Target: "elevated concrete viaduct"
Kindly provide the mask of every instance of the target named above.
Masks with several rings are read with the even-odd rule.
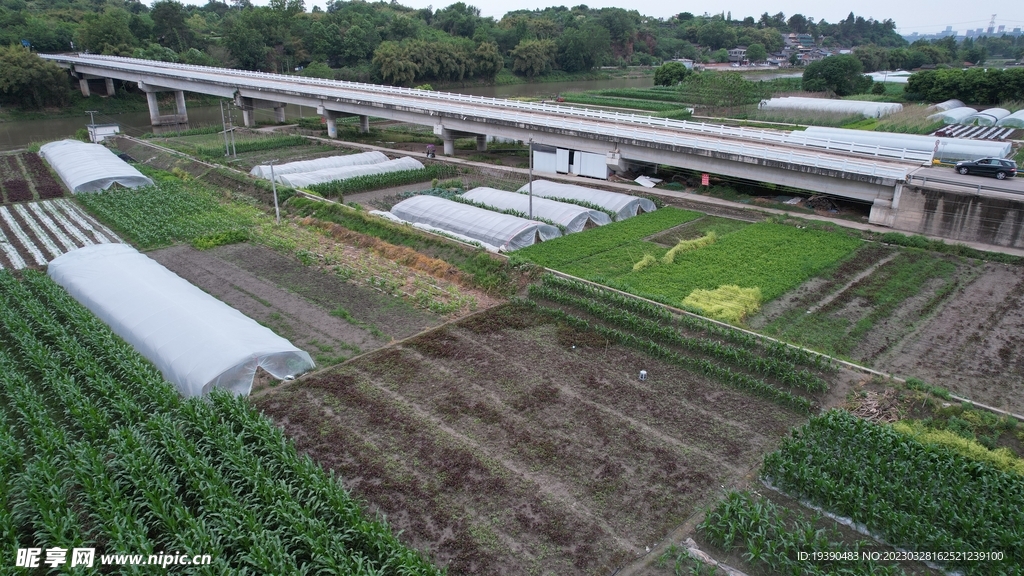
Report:
[[[454,154],[454,139],[475,136],[478,149],[485,149],[487,136],[515,139],[606,155],[608,166],[620,169],[630,162],[666,165],[812,191],[872,203],[870,222],[899,228],[909,219],[900,213],[908,204],[901,199],[910,174],[931,163],[930,154],[901,150],[858,146],[834,141],[814,147],[786,142],[784,133],[591,110],[419,90],[94,55],[42,55],[71,70],[78,78],[105,78],[137,83],[147,94],[153,125],[187,120],[182,91],[190,91],[233,99],[242,110],[246,126],[253,125],[253,109],[274,108],[277,120],[283,120],[286,103],[315,108],[326,120],[329,137],[337,137],[337,119],[358,115],[360,131],[368,131],[370,116],[429,126],[444,143],[444,154]],[[156,108],[156,91],[176,91],[177,114],[163,117]],[[912,189],[930,188],[928,183],[916,183]]]

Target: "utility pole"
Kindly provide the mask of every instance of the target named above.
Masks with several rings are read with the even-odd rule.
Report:
[[[533,140],[531,135],[529,142],[529,210],[529,217],[532,221],[532,206],[533,188],[532,184],[533,180],[532,174],[533,168]]]
[[[94,114],[98,112],[99,111],[93,111],[89,110],[91,111],[86,111],[86,113],[90,114],[90,125],[95,125],[94,116]]]
[[[225,157],[229,156],[228,137],[225,116],[224,111],[223,100],[220,100],[220,110],[222,118],[222,133],[224,137],[225,149]]]
[[[280,225],[280,214],[278,202],[278,198],[276,190],[276,180],[273,167],[273,163],[278,160],[276,159],[269,161],[273,194],[275,208],[276,218],[276,223]]]

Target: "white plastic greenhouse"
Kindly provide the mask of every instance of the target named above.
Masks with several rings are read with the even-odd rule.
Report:
[[[928,107],[928,108],[938,111],[946,111],[957,108],[964,107],[965,105],[962,101],[955,99],[951,99]]]
[[[392,172],[423,169],[424,165],[414,158],[408,157],[404,157],[375,164],[337,167],[308,172],[282,175],[277,177],[278,182],[287,186],[300,188],[316,184],[338,180],[342,180],[360,176]]]
[[[977,113],[964,119],[961,123],[966,124],[976,124],[979,126],[994,126],[1002,119],[1010,115],[1008,110],[1000,108],[990,108],[985,110],[977,112]]]
[[[985,157],[1006,157],[1011,153],[1011,143],[982,140],[975,140],[960,138],[940,138],[932,136],[913,135],[822,127],[809,127],[803,132],[809,136],[824,136],[837,141],[848,141],[871,145],[905,148],[913,150],[930,151],[935,150],[936,140],[940,144],[934,158],[944,161],[972,160]],[[799,138],[798,133],[792,138]]]
[[[930,115],[926,119],[936,121],[940,120],[945,124],[959,124],[967,118],[973,116],[977,111],[972,108],[964,106],[950,109]]]
[[[578,201],[589,203],[614,212],[616,221],[635,216],[640,212],[648,212],[653,211],[657,208],[651,200],[626,194],[594,189],[586,187],[543,180],[534,180],[533,185],[533,195],[557,200]],[[518,189],[520,193],[527,194],[531,185],[527,184]]]
[[[405,200],[393,206],[389,212],[406,222],[414,224],[425,224],[444,231],[464,236],[482,243],[493,245],[503,251],[510,251],[529,246],[538,241],[547,240],[559,237],[561,233],[555,226],[436,197],[425,195],[418,195]]]
[[[1024,129],[1024,108],[1007,116],[1000,120],[997,124],[997,126],[1004,127],[1019,128]]]
[[[48,266],[48,275],[158,368],[165,378],[176,386],[184,397],[201,396],[215,388],[223,388],[240,395],[249,394],[258,366],[278,379],[289,379],[315,366],[308,354],[240,312],[203,291],[148,257],[125,244],[99,244],[73,250],[54,259]]]
[[[909,77],[914,73],[901,70],[895,71],[877,71],[866,74],[876,82],[906,84],[909,82]]]
[[[388,161],[386,154],[376,151],[346,155],[333,156],[310,160],[292,162],[273,166],[273,173],[275,177],[287,174],[310,172],[326,169],[347,166],[377,164]],[[260,178],[269,180],[271,176],[271,167],[267,165],[260,165],[253,168],[249,174]]]
[[[40,154],[58,174],[70,191],[74,193],[105,190],[115,183],[128,188],[151,185],[153,181],[128,164],[102,145],[82,142],[75,140],[62,140],[43,145],[40,149]]]
[[[567,233],[578,232],[589,226],[606,224],[611,222],[611,218],[605,213],[598,210],[589,209],[578,205],[561,202],[541,197],[534,197],[532,204],[533,216],[547,220],[564,227]],[[522,194],[484,187],[479,187],[464,193],[462,197],[499,210],[513,210],[526,214],[530,213],[530,198]]]
[[[758,107],[763,110],[798,110],[841,113],[846,114],[858,114],[868,117],[879,118],[902,110],[902,104],[846,100],[836,100],[823,98],[781,97],[762,101]]]

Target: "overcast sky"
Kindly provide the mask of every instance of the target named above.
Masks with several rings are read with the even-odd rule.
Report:
[[[566,2],[547,0],[463,0],[468,4],[479,7],[482,15],[499,19],[507,11],[525,9],[530,10],[559,5],[573,6],[583,3],[592,8],[619,7],[638,10],[643,15],[665,18],[681,12],[690,12],[698,16],[707,11],[714,13],[730,12],[735,20],[751,15],[756,19],[766,11],[772,14],[783,12],[787,17],[799,13],[819,21],[823,19],[833,23],[843,19],[852,11],[857,15],[878,20],[893,19],[901,33],[933,33],[951,26],[962,34],[967,29],[986,28],[993,12],[997,13],[996,25],[1005,25],[1008,31],[1016,27],[1024,28],[1024,2],[1017,0],[994,2],[983,8],[961,0],[932,0],[927,2],[920,0],[859,0],[855,2],[835,3],[816,0],[734,0],[711,4],[707,2],[681,2],[669,0],[649,0],[641,2],[622,0],[573,0]],[[397,0],[400,4],[417,8],[431,6],[436,10],[455,2],[446,0]],[[315,4],[325,8],[326,0],[306,0],[306,7],[309,11]],[[253,0],[257,4],[266,4],[265,0]]]

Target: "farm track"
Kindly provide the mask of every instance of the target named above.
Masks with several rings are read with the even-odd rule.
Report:
[[[68,199],[61,198],[27,203],[0,206],[0,269],[19,269],[36,266],[43,266],[58,256],[75,249],[94,244],[123,242],[118,236],[80,209]]]

